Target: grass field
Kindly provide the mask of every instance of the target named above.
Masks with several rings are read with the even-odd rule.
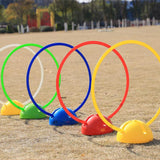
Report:
[[[154,141],[144,144],[124,144],[116,142],[116,132],[99,136],[86,136],[81,133],[81,124],[70,126],[63,126],[59,127],[53,126],[49,126],[48,122],[48,118],[39,120],[23,120],[16,116],[0,116],[0,159],[7,160],[70,160],[72,159],[87,160],[160,160],[160,117],[150,126],[154,137]],[[115,126],[119,126],[128,120],[136,119],[145,122],[151,119],[158,109],[160,105],[160,64],[153,54],[144,47],[133,44],[129,44],[116,48],[120,53],[126,62],[129,71],[130,81],[129,92],[126,101],[121,109],[111,120]],[[34,33],[22,34],[0,34],[0,47],[11,44],[15,44],[36,43],[44,46],[51,43],[58,42],[64,42],[75,46],[80,43],[86,41],[101,41],[112,45],[124,40],[137,40],[142,41],[148,44],[152,47],[160,54],[160,26],[153,26],[149,27],[119,28],[106,32],[100,32],[96,30],[75,31],[63,32]],[[103,115],[107,116],[113,112],[119,105],[123,97],[126,84],[126,79],[123,66],[118,58],[114,53],[110,53],[102,63],[97,74],[95,86],[96,100]],[[88,89],[88,73],[85,65],[82,59],[79,55],[73,53],[66,61],[62,69],[61,95],[66,106],[74,110],[83,100]],[[26,73],[29,63],[33,56],[25,48],[18,51],[8,60],[4,73],[4,81],[6,90],[11,99],[15,99],[23,102],[29,99],[26,87]],[[35,100],[42,105],[46,104],[52,97],[56,90],[55,83],[57,70],[55,64],[49,55],[44,52],[39,55],[44,68],[44,81],[41,89]],[[93,45],[89,45],[78,49],[83,53],[87,60],[93,73],[96,64],[101,56],[106,50],[105,46]],[[76,113],[80,119],[84,120],[90,115],[96,113],[93,104],[91,94],[84,106]],[[38,87],[40,80],[40,71],[38,62],[36,60],[31,70],[30,85],[33,93]],[[63,46],[57,46],[49,49],[54,55],[60,65],[63,58],[70,49]],[[6,57],[14,47],[0,52],[0,70]],[[57,96],[53,103],[45,109],[46,111],[51,112],[60,106]],[[7,101],[3,93],[0,85],[0,100]],[[36,53],[40,48],[31,47]]]

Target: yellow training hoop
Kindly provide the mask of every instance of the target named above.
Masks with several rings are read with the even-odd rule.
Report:
[[[136,44],[142,46],[143,46],[153,53],[155,55],[159,62],[160,62],[160,57],[156,51],[151,47],[147,44],[143,42],[135,40],[125,40],[127,41],[122,41],[118,43],[117,43],[108,49],[101,57],[95,67],[92,77],[91,92],[93,104],[95,108],[95,109],[99,116],[105,124],[109,126],[111,128],[119,132],[123,131],[122,129],[113,125],[105,119],[100,110],[97,104],[95,97],[95,90],[94,92],[95,81],[96,75],[99,68],[99,67],[106,56],[114,49],[120,46],[127,44]],[[147,122],[148,127],[151,123],[153,123],[160,113],[160,108],[159,108],[155,115]]]

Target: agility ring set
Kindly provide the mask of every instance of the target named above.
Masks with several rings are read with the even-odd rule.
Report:
[[[160,63],[160,57],[156,51],[151,47],[147,44],[143,42],[135,40],[125,40],[127,41],[122,41],[112,46],[100,41],[87,41],[79,44],[75,46],[65,43],[54,43],[47,45],[44,47],[40,45],[31,43],[21,45],[19,44],[13,44],[5,46],[0,48],[0,52],[11,47],[17,47],[11,51],[6,58],[3,63],[1,71],[1,83],[2,89],[6,98],[8,99],[8,103],[0,102],[3,105],[1,109],[1,115],[20,115],[20,119],[36,119],[45,118],[49,115],[49,124],[57,126],[68,125],[73,125],[78,123],[82,123],[81,130],[82,134],[87,135],[100,135],[110,133],[117,130],[117,142],[136,144],[146,143],[153,140],[153,135],[151,130],[149,126],[156,120],[160,113],[160,107],[152,118],[146,123],[139,120],[130,120],[124,123],[119,127],[112,124],[111,119],[120,110],[124,103],[126,99],[128,93],[129,87],[129,74],[127,66],[123,58],[120,54],[116,49],[117,47],[128,44],[136,44],[142,46],[146,48],[155,55]],[[125,71],[126,77],[126,87],[124,95],[122,101],[114,112],[108,116],[104,116],[101,112],[96,101],[95,94],[95,81],[98,70],[100,66],[104,59],[112,50],[118,57],[123,65]],[[83,60],[85,64],[88,71],[89,80],[89,84],[87,93],[84,99],[80,105],[76,109],[72,110],[70,108],[66,107],[61,97],[60,89],[61,81],[61,74],[62,68],[67,59],[75,50]],[[4,71],[7,63],[9,59],[15,52],[22,48],[24,48],[33,53],[33,57],[28,67],[26,78],[26,85],[30,99],[23,103],[16,100],[12,100],[9,96],[5,88],[4,81]],[[56,84],[56,90],[52,98],[48,103],[43,106],[39,105],[34,99],[40,91],[43,81],[44,73],[43,66],[38,56],[42,51],[46,51],[51,57],[56,65],[57,69]],[[104,54],[100,58],[96,65],[92,75],[89,65],[86,59],[83,54],[79,50],[79,48],[91,44],[103,46],[107,48]],[[37,57],[39,63],[41,71],[41,78],[39,86],[34,94],[31,93],[30,84],[29,80],[31,68]],[[93,104],[97,114],[93,114],[89,116],[86,120],[79,119],[75,112],[80,110],[87,100],[90,93],[92,98]],[[48,49],[55,46],[64,46],[70,48],[70,50],[65,56],[59,65],[56,59],[52,53]],[[55,110],[51,113],[48,112],[44,109],[48,106],[53,102],[56,97],[57,96],[62,107]],[[36,53],[30,48],[31,46],[38,47],[40,50]],[[29,102],[32,101],[32,103]]]

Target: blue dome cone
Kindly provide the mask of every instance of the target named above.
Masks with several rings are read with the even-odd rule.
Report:
[[[78,122],[74,120],[65,112],[63,108],[59,108],[57,109],[51,114],[53,114],[52,118],[50,115],[49,120],[49,125],[61,126],[64,125],[73,125],[78,123]],[[77,117],[77,116],[74,111],[70,110],[72,109],[67,108],[73,115]]]

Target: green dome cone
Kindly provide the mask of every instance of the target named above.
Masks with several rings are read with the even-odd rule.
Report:
[[[31,104],[26,104],[28,105],[24,106],[24,111],[21,111],[20,116],[21,119],[40,119],[48,117],[43,113],[32,103],[29,103]]]

